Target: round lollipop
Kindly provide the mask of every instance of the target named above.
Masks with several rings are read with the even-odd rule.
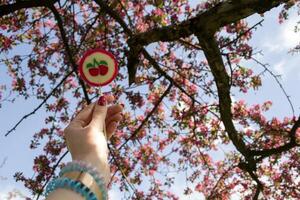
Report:
[[[111,53],[101,49],[95,49],[91,50],[88,50],[81,59],[79,63],[79,73],[82,79],[87,82],[90,86],[103,86],[109,84],[116,76],[118,72],[117,63],[114,57]]]
[[[90,86],[103,86],[109,84],[116,76],[118,72],[117,63],[114,57],[111,53],[101,49],[94,49],[86,52],[79,62],[79,74],[83,80],[87,82]],[[105,136],[107,136],[106,131],[106,126],[104,126],[104,132]],[[101,87],[100,90],[100,96],[102,96],[101,91]]]

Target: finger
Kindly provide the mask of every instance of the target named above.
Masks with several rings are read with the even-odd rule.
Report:
[[[105,96],[106,98],[107,104],[108,104],[112,103],[115,99],[113,95],[107,95]]]
[[[103,131],[104,129],[104,125],[107,112],[107,101],[105,96],[101,96],[98,101],[95,105],[93,110],[92,119],[89,125],[92,126],[93,126],[100,130],[98,131]]]
[[[122,117],[121,113],[116,113],[118,114],[115,114],[112,116],[107,117],[106,120],[106,124],[108,124],[112,122],[112,121],[116,121],[117,122],[121,121],[123,117]]]
[[[93,103],[91,104],[90,104],[80,111],[77,115],[72,121],[72,125],[77,126],[83,127],[87,126],[90,122],[92,118],[92,112],[95,104]]]
[[[113,105],[109,107],[108,106],[107,117],[108,119],[109,117],[121,112],[122,112],[123,108],[121,105]]]
[[[107,127],[107,139],[110,139],[114,132],[116,131],[118,124],[118,123],[114,121],[110,123]]]

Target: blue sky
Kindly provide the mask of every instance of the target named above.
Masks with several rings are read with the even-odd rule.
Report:
[[[5,158],[7,158],[5,164],[0,170],[0,199],[5,199],[6,193],[16,188],[25,193],[24,188],[21,184],[15,183],[12,176],[16,171],[23,171],[28,176],[32,176],[32,162],[34,157],[38,152],[29,150],[29,145],[32,134],[43,126],[45,113],[41,110],[34,115],[27,119],[8,137],[3,136],[7,130],[11,128],[19,118],[31,111],[40,102],[31,97],[29,100],[18,99],[13,104],[9,103],[4,103],[0,111],[1,124],[0,129],[1,136],[0,143],[0,165]],[[292,11],[293,14],[288,21],[281,25],[278,24],[278,14],[280,9],[277,8],[265,14],[263,26],[258,28],[253,34],[251,44],[259,51],[261,49],[264,55],[258,55],[255,57],[263,63],[268,63],[275,74],[282,74],[281,81],[289,95],[294,106],[296,115],[300,114],[300,95],[298,87],[300,79],[300,56],[288,54],[288,50],[300,42],[299,33],[294,33],[294,27],[300,19],[297,15],[295,10]],[[291,110],[285,97],[279,87],[271,76],[267,75],[263,77],[263,87],[256,91],[251,90],[248,94],[244,95],[239,93],[234,96],[234,100],[245,99],[249,104],[256,103],[261,103],[267,100],[273,100],[273,107],[267,114],[268,117],[277,116],[282,119],[285,116],[291,116]],[[185,185],[180,184],[179,176],[172,189],[184,200],[197,200],[204,199],[198,194],[192,196],[186,197],[182,195]],[[263,69],[252,61],[243,62],[243,66],[250,67],[256,71],[260,71]],[[258,14],[247,19],[250,25],[257,23],[261,18]],[[7,77],[5,66],[0,65],[0,77]],[[111,191],[111,199],[121,199],[117,191]],[[8,77],[0,80],[0,85],[9,81]]]

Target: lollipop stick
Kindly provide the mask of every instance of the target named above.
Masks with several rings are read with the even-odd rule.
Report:
[[[106,125],[106,120],[104,120],[104,123],[103,130],[105,138],[107,138]],[[101,87],[99,87],[99,96],[101,97],[103,95],[101,89]],[[106,106],[106,105],[105,104],[105,106]]]

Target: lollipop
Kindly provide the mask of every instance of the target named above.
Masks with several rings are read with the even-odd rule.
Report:
[[[97,87],[106,85],[110,83],[116,76],[118,72],[117,63],[114,57],[111,53],[101,49],[94,49],[86,52],[79,62],[79,74],[83,80],[87,82],[90,86],[94,86]],[[104,125],[104,133],[106,137],[106,132],[106,128]],[[101,87],[100,90],[100,96],[102,96],[101,91]]]
[[[114,57],[111,53],[101,49],[94,49],[86,52],[79,62],[79,73],[82,79],[87,82],[90,86],[103,86],[109,84],[116,76],[118,72],[117,63]]]

